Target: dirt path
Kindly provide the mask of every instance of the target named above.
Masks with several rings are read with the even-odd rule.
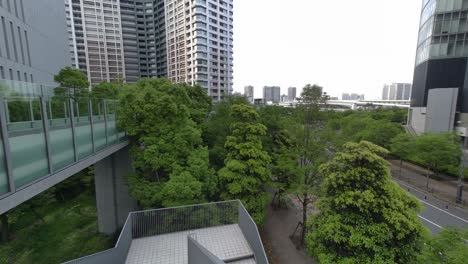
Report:
[[[286,209],[273,209],[270,205],[267,218],[262,232],[268,248],[271,250],[272,260],[271,264],[304,264],[317,263],[309,256],[307,254],[304,249],[297,250],[295,246],[289,237],[293,232],[301,216],[299,211],[293,207]]]

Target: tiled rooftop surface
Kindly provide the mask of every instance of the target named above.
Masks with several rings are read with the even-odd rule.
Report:
[[[222,260],[232,259],[252,255],[254,254],[243,234],[238,224],[220,226],[173,233],[137,239],[133,240],[127,257],[126,264],[188,264],[187,247],[187,238],[189,234],[197,241],[208,250]],[[244,264],[255,264],[255,260],[250,259],[229,263]]]

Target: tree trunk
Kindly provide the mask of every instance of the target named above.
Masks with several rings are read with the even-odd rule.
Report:
[[[0,216],[0,243],[7,243],[9,239],[9,230],[8,221],[8,217],[7,213],[4,213],[4,214]]]
[[[428,166],[427,171],[427,175],[426,176],[427,180],[426,185],[427,190],[429,190],[429,184],[430,174],[430,170]]]
[[[303,207],[302,210],[303,217],[302,221],[302,225],[301,240],[301,245],[304,245],[305,243],[306,228],[307,218],[307,211],[308,199],[308,195],[309,194],[305,193],[302,206]]]

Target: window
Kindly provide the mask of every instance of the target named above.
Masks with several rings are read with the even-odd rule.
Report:
[[[27,82],[28,80],[27,74],[25,71],[24,76],[24,81]]]
[[[1,79],[5,79],[5,75],[3,66],[0,66],[0,77]]]
[[[17,77],[18,81],[21,81],[21,76],[20,71],[17,71]]]
[[[10,28],[12,39],[15,57],[15,61],[18,62],[19,62],[18,59],[17,47],[14,31],[13,24],[14,23],[10,22]]]
[[[5,45],[7,53],[7,58],[10,59],[11,59],[9,47],[9,42],[8,40],[6,26],[5,19],[3,16],[1,17],[3,32],[4,37],[3,35],[3,37],[5,41]]]
[[[15,79],[13,77],[13,71],[10,67],[9,72],[9,76],[10,80],[11,80]]]

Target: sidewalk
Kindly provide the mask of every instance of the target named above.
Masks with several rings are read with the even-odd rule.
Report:
[[[458,183],[456,178],[451,177],[444,175],[440,175],[438,179],[429,178],[429,191],[426,187],[427,180],[426,175],[426,169],[416,165],[407,162],[403,162],[403,165],[400,178],[400,160],[389,160],[391,167],[391,171],[392,177],[408,184],[412,186],[427,192],[444,200],[450,203],[455,203]],[[468,207],[468,185],[465,181],[464,186],[463,205]]]
[[[286,209],[275,209],[269,206],[268,213],[262,234],[268,245],[271,250],[272,259],[270,264],[306,264],[317,263],[306,253],[305,249],[300,249],[298,250],[289,237],[293,232],[302,214],[293,206],[290,206]]]

